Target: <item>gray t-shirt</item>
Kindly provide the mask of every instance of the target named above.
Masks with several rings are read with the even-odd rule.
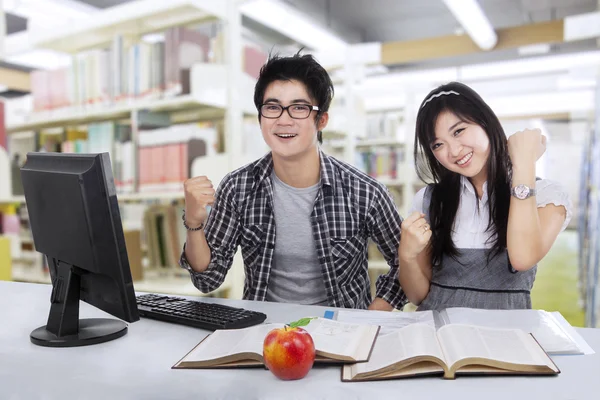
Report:
[[[274,199],[273,203],[276,226],[276,240],[272,265],[266,298],[268,301],[307,304],[327,305],[327,296],[321,267],[319,263],[314,240],[310,216],[314,206],[314,202],[319,189],[320,183],[307,188],[295,188],[286,184],[279,179],[273,170],[272,177]]]

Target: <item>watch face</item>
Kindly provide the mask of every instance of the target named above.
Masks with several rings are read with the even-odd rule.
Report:
[[[520,184],[521,185],[517,185],[514,189],[515,196],[520,199],[525,199],[528,197],[530,190],[526,185]]]

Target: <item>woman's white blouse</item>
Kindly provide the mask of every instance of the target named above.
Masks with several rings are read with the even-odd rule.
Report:
[[[455,220],[452,238],[457,248],[491,248],[490,234],[487,230],[489,214],[488,207],[487,182],[483,188],[483,197],[477,203],[476,194],[472,185],[467,178],[462,177],[462,186],[460,202]],[[566,210],[566,217],[561,229],[561,233],[566,228],[572,216],[572,204],[569,196],[564,187],[557,182],[545,179],[536,181],[536,199],[538,208],[551,204],[558,206],[564,206]],[[425,187],[415,194],[413,201],[413,207],[409,215],[416,210],[424,214],[423,203]]]

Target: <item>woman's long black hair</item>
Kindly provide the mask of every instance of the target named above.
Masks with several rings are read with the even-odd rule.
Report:
[[[455,258],[460,254],[452,239],[452,231],[460,200],[461,186],[461,175],[445,168],[436,159],[430,146],[435,139],[435,127],[438,116],[444,111],[448,111],[465,121],[481,126],[487,134],[490,144],[490,152],[487,164],[487,189],[489,209],[489,220],[487,231],[491,233],[492,249],[491,255],[497,255],[507,247],[507,231],[512,169],[508,151],[506,135],[496,115],[477,93],[469,87],[459,82],[451,82],[435,89],[429,93],[421,105],[417,116],[415,146],[414,144],[415,165],[419,178],[425,182],[433,180],[433,187],[429,214],[432,233],[431,248],[433,265],[439,264],[444,254]]]

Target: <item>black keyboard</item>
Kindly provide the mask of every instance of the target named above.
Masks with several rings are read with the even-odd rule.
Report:
[[[194,327],[208,330],[227,329],[237,329],[244,328],[262,323],[268,317],[264,313],[212,303],[190,300],[179,297],[151,294],[137,296],[137,303],[140,316]]]

